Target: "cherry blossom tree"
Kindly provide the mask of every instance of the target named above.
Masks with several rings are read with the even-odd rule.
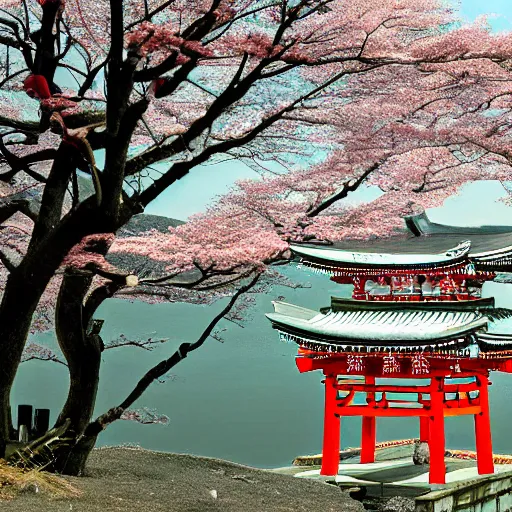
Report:
[[[43,328],[54,320],[58,341],[70,373],[70,392],[55,427],[67,433],[54,469],[79,474],[100,430],[122,416],[145,388],[213,334],[216,318],[201,339],[187,344],[142,379],[122,404],[91,422],[103,348],[94,314],[103,301],[115,295],[136,296],[139,292],[177,298],[192,292],[226,295],[229,284],[246,279],[226,307],[254,285],[267,264],[287,257],[289,239],[367,235],[369,222],[350,210],[342,211],[349,224],[326,212],[351,192],[372,179],[388,193],[380,206],[405,212],[405,193],[395,202],[396,182],[414,167],[406,186],[436,196],[432,185],[456,153],[455,147],[471,136],[462,129],[470,125],[483,136],[485,125],[501,134],[498,107],[507,101],[490,86],[502,82],[495,66],[505,71],[511,49],[508,37],[492,37],[481,26],[449,32],[454,13],[438,0],[360,0],[347,3],[336,0],[73,0],[1,0],[0,21],[0,200],[1,248],[0,359],[0,452],[4,451],[10,428],[10,391],[30,330]],[[143,278],[131,269],[119,269],[105,259],[119,229],[168,188],[200,164],[220,158],[236,158],[255,163],[273,158],[290,167],[313,146],[316,152],[332,153],[320,167],[243,185],[206,214],[162,236],[154,232],[136,241],[123,239],[116,250],[140,254],[164,265],[164,276]],[[474,73],[490,85],[482,89],[483,106],[471,113],[462,91],[479,88],[454,71],[459,60],[490,63],[489,76],[482,66]],[[446,99],[446,120],[421,104],[424,76],[433,77],[432,100],[439,101],[451,84],[462,92]],[[414,89],[414,102],[402,91],[403,104],[394,105],[395,83]],[[432,153],[449,148],[439,167],[432,167]],[[460,123],[459,140],[445,123]],[[401,129],[407,131],[407,144],[395,143]],[[503,176],[502,160],[496,160],[496,176]],[[483,110],[494,111],[482,125]],[[410,155],[425,171],[418,174]],[[504,158],[494,146],[488,152]]]

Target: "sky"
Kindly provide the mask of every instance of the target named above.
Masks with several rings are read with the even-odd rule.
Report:
[[[512,4],[511,0],[461,0],[461,12],[464,18],[471,21],[480,16],[492,14],[495,15],[489,20],[496,31],[509,30],[512,28]]]
[[[176,184],[171,187],[147,208],[145,212],[185,220],[192,214],[201,212],[218,196],[227,192],[236,180],[258,177],[253,171],[242,163],[234,161],[217,165],[201,166],[194,169]],[[448,199],[441,208],[432,209],[427,212],[432,221],[457,225],[477,226],[485,224],[512,225],[512,210],[498,200],[506,195],[501,185],[496,182],[475,182],[463,188],[458,196]],[[483,15],[487,15],[494,30],[498,32],[512,29],[512,0],[460,0],[460,11],[463,19],[470,22]],[[374,190],[364,190],[355,196],[352,200],[367,201],[377,196]]]

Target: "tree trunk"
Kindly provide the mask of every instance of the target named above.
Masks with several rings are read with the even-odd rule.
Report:
[[[66,420],[70,419],[70,425],[65,437],[75,440],[80,438],[91,419],[94,409],[99,381],[102,345],[100,336],[88,333],[88,326],[84,324],[83,309],[84,299],[90,287],[92,280],[91,276],[78,273],[67,273],[62,283],[58,299],[56,313],[56,331],[59,344],[68,363],[70,378],[70,385],[67,399],[56,423],[56,427],[64,424]],[[82,467],[75,459],[79,457],[76,443],[61,445],[55,461],[55,469],[62,473],[77,475],[80,471],[71,468]]]
[[[68,253],[85,236],[105,231],[103,219],[98,215],[94,198],[89,198],[62,219],[57,227],[37,245],[33,245],[21,263],[9,276],[0,305],[0,457],[5,456],[5,444],[9,439],[10,422],[9,399],[12,386],[22,355],[34,312],[46,287]],[[69,417],[78,436],[92,416],[97,389],[102,344],[98,335],[87,336],[82,321],[83,299],[91,282],[82,275],[66,281],[59,302],[60,311],[57,328],[60,332],[59,341],[70,366],[71,387],[69,396],[60,419]],[[128,221],[137,210],[132,210],[132,205],[124,202],[119,226]]]
[[[85,471],[85,467],[88,459],[96,443],[97,436],[83,436],[72,446],[61,472],[59,473],[74,476],[83,476]]]
[[[79,208],[65,218],[58,227],[36,246],[32,247],[18,267],[9,275],[0,306],[0,359],[1,363],[0,382],[0,457],[4,456],[4,446],[9,437],[10,417],[9,408],[11,388],[19,365],[34,313],[44,291],[70,249],[86,235],[96,233],[101,224],[90,209],[94,201],[84,201]]]

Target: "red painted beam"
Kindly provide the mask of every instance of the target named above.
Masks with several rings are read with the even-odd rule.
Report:
[[[336,389],[343,391],[350,391],[370,393],[380,392],[403,393],[430,393],[430,386],[419,386],[421,385],[413,386],[390,385],[380,384],[376,385],[360,384],[338,384]],[[374,380],[376,378],[370,377]]]
[[[445,417],[451,417],[465,415],[472,415],[479,414],[481,410],[480,406],[471,406],[469,407],[465,407],[458,409],[449,409],[445,408],[443,413]]]
[[[475,376],[475,374],[487,375],[488,371],[497,370],[512,372],[512,360],[473,359],[453,356],[451,358],[445,357],[435,357],[425,356],[429,363],[430,369],[424,374],[419,375],[413,373],[411,368],[412,354],[407,355],[399,354],[397,358],[404,370],[393,374],[383,374],[382,358],[390,354],[381,354],[381,355],[361,353],[349,354],[339,354],[325,355],[321,357],[297,356],[296,363],[300,373],[322,369],[325,373],[352,376],[370,376],[388,378],[428,378],[438,376],[461,378]],[[364,364],[360,371],[352,371],[347,363],[347,359],[349,355],[362,357]],[[457,373],[454,369],[455,364],[459,367]]]
[[[372,392],[410,393],[416,394],[419,393],[430,393],[430,385],[415,385],[411,386],[403,385],[394,385],[380,384],[376,385],[360,384],[350,384],[340,383],[336,386],[339,391]],[[445,384],[445,393],[451,393],[462,392],[466,393],[472,391],[476,391],[480,388],[476,382],[470,382],[472,383],[456,384]]]
[[[314,364],[315,360],[311,358],[301,357],[296,357],[295,362],[296,360],[296,365],[300,373],[303,373],[311,371],[318,369]]]
[[[347,416],[390,417],[414,417],[431,416],[433,412],[429,409],[417,408],[391,407],[354,406],[346,406],[337,408],[337,414],[343,417]],[[451,417],[465,415],[473,415],[479,413],[482,409],[478,406],[471,406],[458,409],[441,409],[443,416]]]

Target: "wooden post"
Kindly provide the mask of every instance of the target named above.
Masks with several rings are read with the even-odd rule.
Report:
[[[420,424],[420,432],[419,436],[420,442],[427,442],[428,444],[429,438],[429,418],[426,416],[420,416],[419,420]]]
[[[35,409],[34,426],[34,435],[37,437],[41,436],[47,432],[49,428],[50,413],[50,409]]]
[[[325,381],[325,398],[324,421],[323,446],[322,455],[322,462],[320,474],[326,476],[333,476],[338,475],[340,443],[340,420],[336,406],[337,398],[337,374],[331,374],[326,376]]]
[[[375,462],[376,429],[376,416],[363,416],[362,421],[362,436],[360,462],[363,463],[371,463]],[[365,377],[365,383],[369,385],[375,385],[375,377]],[[368,402],[373,401],[375,396],[374,392],[367,392],[367,398]]]
[[[431,406],[429,422],[429,441],[430,463],[429,484],[446,484],[445,449],[444,414],[444,377],[436,377],[431,379],[431,383],[430,402]]]
[[[32,423],[33,409],[32,405],[18,405],[18,416],[17,420],[18,430],[18,434],[19,436],[20,426],[25,425],[27,429],[29,436],[32,429]]]
[[[487,376],[478,376],[477,381],[479,384],[479,398],[481,413],[474,415],[475,425],[476,448],[477,454],[477,463],[478,473],[481,475],[494,473],[491,430],[489,407],[488,388],[489,382]]]

